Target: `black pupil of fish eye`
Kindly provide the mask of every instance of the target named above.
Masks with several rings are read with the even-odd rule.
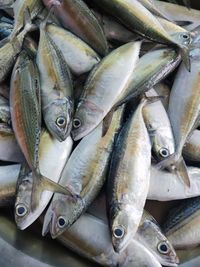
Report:
[[[59,218],[59,224],[62,228],[65,224],[65,222],[64,218]]]
[[[190,37],[188,35],[184,34],[183,37],[184,39],[188,39]]]
[[[123,235],[123,233],[122,229],[121,229],[118,228],[114,230],[115,236],[120,237],[124,236]]]
[[[65,121],[65,119],[63,118],[58,118],[57,123],[59,125],[64,125]]]
[[[18,207],[17,210],[18,214],[21,215],[25,213],[25,208],[23,207]]]
[[[74,127],[76,127],[76,128],[80,126],[81,123],[79,119],[74,119]]]
[[[163,149],[161,152],[161,153],[163,156],[167,156],[168,154],[167,150]]]
[[[165,244],[161,244],[163,245],[160,245],[160,250],[164,252],[167,252],[168,250],[167,246]]]

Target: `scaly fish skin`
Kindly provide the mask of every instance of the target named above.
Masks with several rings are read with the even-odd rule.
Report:
[[[63,57],[62,53],[55,44],[49,36],[46,30],[46,20],[40,24],[40,37],[38,50],[37,55],[37,63],[40,75],[41,85],[41,92],[42,108],[44,120],[47,127],[51,134],[60,141],[64,141],[69,135],[71,130],[72,125],[73,105],[73,92],[71,77],[68,67]]]

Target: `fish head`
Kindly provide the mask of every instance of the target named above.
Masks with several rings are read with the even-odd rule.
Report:
[[[73,102],[70,98],[66,98],[64,99],[58,99],[51,103],[44,111],[44,119],[47,127],[52,136],[53,136],[58,140],[61,142],[65,140],[69,135],[71,131],[72,126],[73,106]]]
[[[138,228],[137,235],[140,235],[140,239],[144,239],[142,241],[146,246],[154,255],[159,261],[162,265],[176,267],[179,262],[179,260],[175,251],[172,245],[166,237],[162,232],[156,221],[153,221],[146,219],[143,224]]]
[[[171,155],[174,154],[175,150],[175,144],[174,139],[172,134],[167,134],[167,130],[166,132],[164,128],[163,131],[156,132],[156,133],[153,138],[153,148],[155,155],[159,160],[163,160],[167,158]]]
[[[173,39],[178,43],[182,45],[186,45],[186,46],[190,44],[191,44],[193,37],[192,39],[192,34],[190,32],[186,31],[185,32],[183,31],[184,32],[180,31],[182,32],[177,32],[173,34],[172,35]]]
[[[132,226],[133,225],[132,218],[125,209],[122,209],[118,211],[112,222],[112,242],[114,249],[117,253],[119,253],[125,249],[130,242],[134,235],[133,231]]]
[[[58,197],[54,198],[46,214],[44,219],[43,230],[43,234],[45,234],[49,229],[53,239],[57,237],[63,233],[67,228],[71,226],[74,222],[80,215],[80,211],[82,211],[82,204],[81,200],[77,199],[76,197],[68,196],[64,196],[59,194],[56,195],[60,197]]]
[[[78,104],[73,121],[72,138],[76,141],[84,137],[90,133],[94,128],[96,128],[103,118],[103,111],[94,104],[87,100],[83,100]]]

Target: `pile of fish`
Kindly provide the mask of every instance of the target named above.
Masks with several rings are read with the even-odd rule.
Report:
[[[18,227],[23,231],[39,218],[43,225],[42,235],[49,233],[75,252],[103,266],[137,267],[178,266],[179,260],[175,250],[199,245],[200,241],[199,221],[200,217],[200,123],[200,11],[191,9],[188,1],[183,1],[186,6],[153,0],[15,0],[0,0],[0,169],[0,206],[14,206],[15,220]],[[171,211],[162,228],[145,209],[146,199],[162,201],[181,200],[180,206]]]

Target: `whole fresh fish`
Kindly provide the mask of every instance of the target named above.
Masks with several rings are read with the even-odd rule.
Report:
[[[157,159],[161,160],[168,157],[174,153],[175,151],[175,144],[171,126],[168,116],[168,115],[164,107],[161,102],[162,101],[156,101],[156,102],[146,105],[143,109],[143,115],[145,123],[151,139],[153,152],[154,152]],[[146,93],[150,97],[158,96],[158,95],[153,88]]]
[[[32,209],[34,210],[39,204],[40,196],[43,190],[47,190],[54,191],[56,187],[58,189],[59,187],[61,191],[65,191],[64,188],[61,190],[60,186],[50,180],[46,178],[40,173],[38,152],[40,140],[41,124],[41,116],[40,93],[40,83],[38,70],[35,63],[28,55],[25,51],[22,51],[18,58],[12,73],[11,81],[10,96],[11,113],[12,123],[13,128],[16,138],[23,153],[30,168],[33,173],[33,181],[31,199]]]
[[[197,121],[199,116],[200,98],[200,71],[199,54],[195,55],[195,49],[193,52],[192,58],[191,73],[185,71],[183,64],[180,67],[176,76],[171,92],[170,96],[168,113],[170,119],[175,140],[175,155],[170,159],[163,162],[163,166],[175,166],[175,171],[179,172],[181,177],[188,186],[189,184],[189,179],[186,167],[182,158],[182,151],[185,144],[189,135],[195,127]]]
[[[96,52],[80,39],[68,31],[62,28],[52,24],[48,24],[46,28],[47,33],[54,42],[58,48],[62,51],[64,59],[72,72],[73,73],[78,76],[82,74],[90,71],[96,64],[100,62],[100,59]]]
[[[23,30],[11,41],[10,41],[9,37],[0,41],[0,82],[4,81],[5,79],[8,75],[11,69],[14,64],[16,58],[19,53],[20,53],[23,42],[25,36],[32,28],[33,27],[30,20],[28,12],[24,12],[26,13],[25,20],[25,26]]]
[[[0,148],[1,146],[0,153],[0,160],[3,161],[13,162],[20,163],[24,162],[24,157],[20,149],[16,139],[14,135],[13,130],[8,126],[4,124],[0,123]]]
[[[133,76],[132,74],[132,79],[128,87],[122,96],[121,96],[116,105],[120,105],[139,95],[155,86],[159,82],[163,79],[177,67],[180,62],[180,55],[174,51],[170,49],[159,49],[157,50],[148,52],[140,58],[137,64]]]
[[[58,240],[66,246],[74,251],[79,254],[90,259],[95,262],[100,264],[103,266],[118,266],[123,267],[127,266],[132,267],[138,266],[142,267],[147,266],[157,267],[161,266],[154,256],[141,243],[133,239],[126,250],[120,253],[116,253],[113,249],[111,242],[108,224],[106,222],[86,213],[85,213],[68,229],[60,236],[59,235]],[[90,227],[90,231],[88,231],[88,224]]]
[[[184,158],[190,161],[195,162],[200,162],[200,131],[198,130],[194,130],[192,133],[184,146],[183,150],[183,154]]]
[[[0,166],[0,207],[13,205],[15,199],[16,189],[16,183],[18,175],[20,170],[20,165],[18,164],[14,164],[16,165]]]
[[[139,56],[140,46],[140,42],[132,42],[122,46],[115,50],[102,60],[98,66],[91,72],[85,85],[84,90],[78,103],[74,117],[72,135],[74,140],[78,140],[90,133],[104,118],[112,108],[118,99],[121,94],[127,89],[134,73],[137,61]]]
[[[40,24],[40,37],[38,50],[37,55],[37,63],[40,75],[41,83],[41,90],[42,110],[45,123],[50,133],[56,138],[60,141],[64,141],[69,135],[71,130],[72,125],[73,105],[73,91],[71,77],[69,69],[61,51],[55,44],[47,32],[46,26],[47,18]]]
[[[137,231],[141,218],[148,191],[150,175],[151,153],[151,145],[147,130],[143,119],[142,112],[144,106],[147,100],[146,99],[141,101],[134,114],[131,116],[122,129],[115,144],[111,161],[108,182],[108,187],[107,191],[108,197],[108,208],[110,221],[110,225],[112,237],[112,241],[115,251],[119,252],[125,249]]]
[[[136,234],[135,238],[151,251],[161,264],[165,266],[176,266],[179,262],[179,260],[174,249],[172,245],[163,233],[156,220],[148,212],[144,210],[140,225]]]
[[[15,38],[16,34],[21,30],[24,25],[24,15],[26,10],[28,9],[32,21],[40,12],[41,12],[44,7],[43,8],[42,1],[40,0],[16,0],[14,3],[13,7],[14,11],[14,25],[13,30],[10,36],[10,40],[11,39]]]
[[[165,201],[175,200],[189,198],[193,197],[198,196],[200,195],[200,168],[194,167],[187,167],[188,172],[190,179],[190,188],[186,187],[185,186],[180,179],[181,178],[174,173],[158,170],[155,166],[151,166],[151,176],[149,189],[148,196],[147,198],[152,200]]]
[[[0,123],[3,122],[7,124],[8,125],[10,125],[11,124],[11,120],[10,109],[8,100],[2,96],[0,96]]]
[[[189,49],[188,45],[183,43],[169,35],[164,29],[155,16],[152,15],[150,11],[147,10],[139,1],[135,0],[102,0],[101,2],[97,0],[93,0],[94,3],[102,8],[118,19],[123,24],[129,28],[130,30],[134,31],[143,37],[151,40],[156,42],[174,46],[179,48],[184,62],[187,69],[190,70]]]
[[[78,36],[102,56],[106,55],[108,51],[107,42],[103,31],[101,26],[96,18],[85,3],[81,0],[69,0],[59,1],[43,0],[43,2],[47,8],[51,8],[53,5],[54,14],[59,21],[62,25],[64,27]]]
[[[157,93],[159,95],[164,97],[165,98],[161,99],[162,103],[166,110],[168,110],[169,99],[170,93],[170,87],[166,84],[161,82],[161,83],[156,84],[154,87],[154,89]]]
[[[32,210],[31,208],[32,192],[33,180],[34,178],[32,173],[29,168],[22,168],[19,177],[17,185],[17,194],[15,204],[15,219],[18,227],[23,230],[29,226],[39,217],[46,207],[52,197],[53,192],[47,191],[42,192],[41,196],[35,196],[40,199],[39,204],[36,209]],[[58,182],[63,169],[66,163],[71,152],[72,147],[73,143],[71,137],[68,137],[65,141],[61,143],[50,135],[47,131],[42,131],[39,149],[39,167],[41,174],[47,177],[52,177],[52,181]]]
[[[193,198],[185,200],[175,208],[169,212],[169,214],[163,226],[163,229],[165,233],[176,249],[186,249],[192,247],[198,246],[200,243],[200,233],[199,229],[200,217],[200,197],[195,197],[197,198]]]
[[[63,186],[69,187],[73,193],[79,197],[75,198],[64,196],[59,194],[55,194],[50,206],[45,216],[43,228],[43,236],[49,229],[52,237],[55,238],[62,233],[73,224],[88,207],[96,197],[100,191],[105,181],[115,137],[120,127],[123,113],[123,108],[119,108],[114,114],[111,123],[105,135],[104,130],[104,124],[102,123],[93,131],[89,135],[82,139],[73,152],[62,173],[59,183]]]

